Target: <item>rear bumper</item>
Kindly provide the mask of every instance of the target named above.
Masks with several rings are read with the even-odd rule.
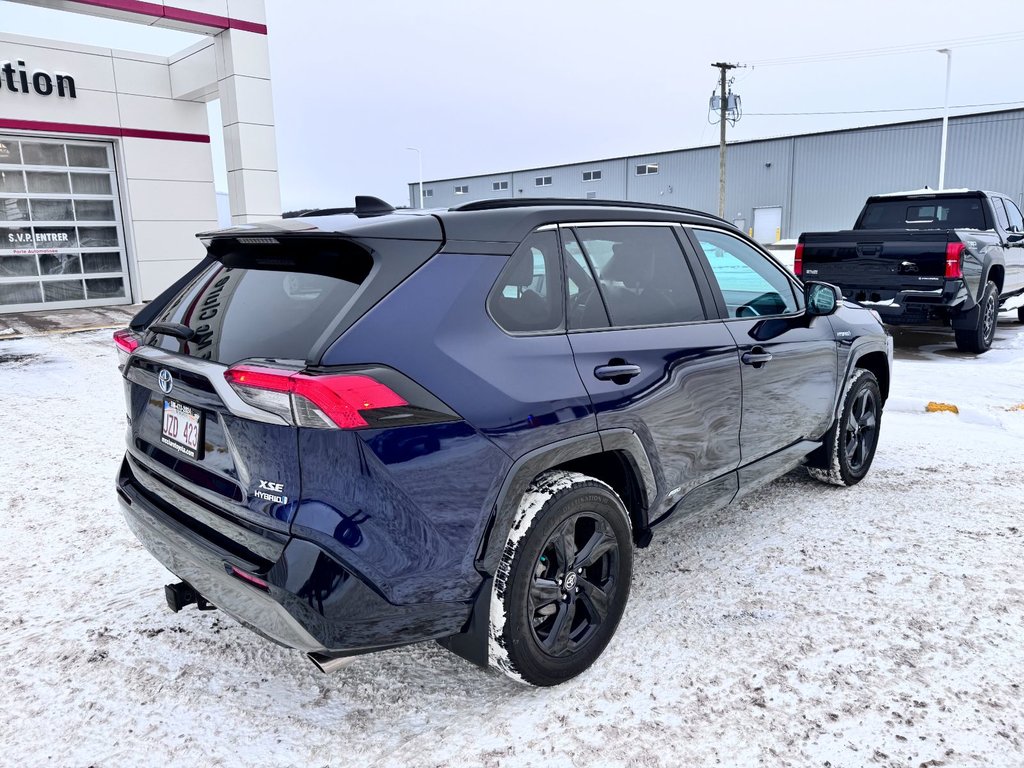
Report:
[[[843,286],[844,297],[860,302],[862,306],[877,311],[886,325],[901,326],[948,326],[952,320],[975,307],[975,302],[962,281],[948,279],[942,287],[931,290],[905,290],[901,291]]]
[[[167,507],[170,494],[153,495],[136,476],[131,457],[125,456],[117,481],[118,494],[127,524],[147,550],[172,573],[189,584],[207,600],[244,625],[282,646],[333,656],[352,655],[459,633],[468,618],[470,603],[391,604],[331,554],[315,543],[294,537],[288,540],[276,561],[269,566],[222,549],[188,524],[189,517]],[[232,566],[254,574],[268,584],[265,590],[232,574]]]

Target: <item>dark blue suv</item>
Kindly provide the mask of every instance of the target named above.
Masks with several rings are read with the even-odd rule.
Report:
[[[209,256],[117,333],[130,423],[117,489],[128,524],[149,551],[183,581],[165,587],[170,606],[217,607],[265,637],[308,654],[324,671],[338,667],[351,655],[431,639],[481,666],[492,665],[532,684],[551,685],[572,678],[593,663],[614,633],[629,594],[634,547],[646,547],[664,522],[725,505],[803,463],[823,481],[849,486],[870,469],[890,377],[892,346],[876,316],[823,283],[802,283],[731,225],[704,213],[636,203],[562,200],[484,201],[444,211],[396,211],[374,198],[359,198],[355,209],[238,227],[202,236]]]

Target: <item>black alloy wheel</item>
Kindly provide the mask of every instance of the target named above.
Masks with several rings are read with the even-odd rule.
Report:
[[[859,391],[850,408],[845,427],[844,444],[848,466],[851,472],[860,473],[873,454],[877,439],[877,429],[880,410],[875,391],[865,386]]]
[[[979,302],[979,316],[976,328],[954,330],[954,334],[957,348],[961,351],[978,354],[988,351],[992,346],[998,321],[998,288],[994,282],[989,281],[986,285],[982,296]]]
[[[542,649],[551,656],[562,657],[569,655],[588,643],[608,616],[609,604],[615,597],[619,553],[616,538],[607,521],[599,516],[584,512],[566,519],[549,536],[535,565],[528,597],[528,608],[533,636]]]
[[[577,676],[597,660],[616,630],[628,599],[632,576],[633,542],[629,515],[617,493],[605,483],[577,472],[552,470],[538,476],[525,493],[494,578],[490,613],[491,663],[514,679],[538,686],[553,686]]]

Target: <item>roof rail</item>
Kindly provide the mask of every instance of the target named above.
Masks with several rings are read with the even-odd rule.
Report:
[[[474,201],[448,209],[452,211],[481,211],[508,208],[527,207],[557,205],[566,206],[608,207],[633,208],[651,210],[659,210],[703,216],[720,221],[726,221],[715,215],[694,209],[644,202],[615,200],[563,198],[517,198],[513,199],[491,199]]]

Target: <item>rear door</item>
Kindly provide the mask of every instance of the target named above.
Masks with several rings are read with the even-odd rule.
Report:
[[[650,453],[665,508],[701,484],[720,477],[701,506],[729,502],[737,489],[734,471],[739,461],[740,395],[739,365],[735,343],[722,321],[709,319],[678,241],[679,225],[658,223],[584,224],[561,228],[568,290],[567,324],[576,365],[595,408],[600,430],[627,429],[637,433]]]
[[[728,329],[737,344],[741,361],[742,389],[742,425],[740,439],[743,466],[802,441],[818,439],[831,424],[838,383],[838,351],[834,332],[827,317],[810,317],[804,313],[802,295],[797,284],[771,258],[737,236],[719,229],[687,227],[697,258],[710,279]]]

